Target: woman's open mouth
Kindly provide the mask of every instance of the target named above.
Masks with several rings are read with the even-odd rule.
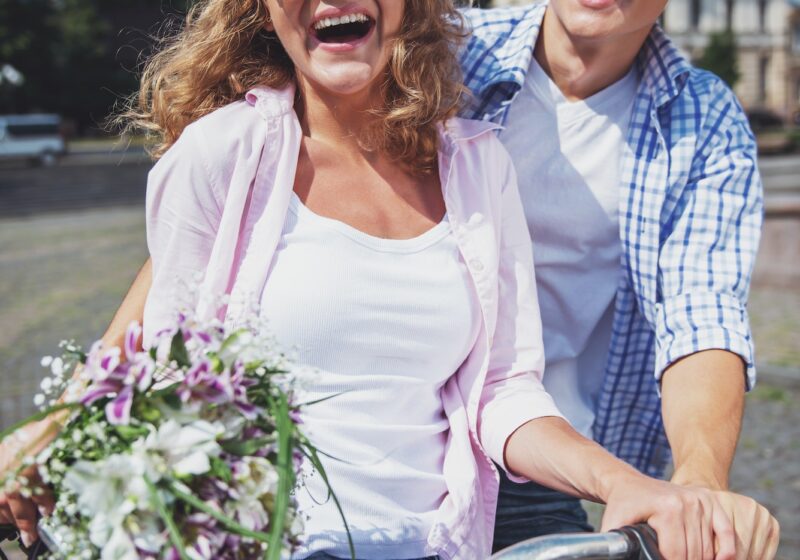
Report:
[[[375,25],[375,20],[363,13],[355,13],[336,17],[329,17],[323,18],[314,23],[311,29],[313,36],[318,39],[321,43],[328,44],[346,44],[353,43],[365,38],[371,31]]]

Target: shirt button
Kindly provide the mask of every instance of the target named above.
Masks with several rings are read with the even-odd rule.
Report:
[[[468,222],[469,225],[474,226],[480,225],[483,221],[483,219],[484,219],[482,214],[476,212],[476,213],[472,214],[469,219]]]
[[[482,262],[477,259],[473,259],[469,262],[471,266],[475,271],[480,272],[484,270],[484,266]]]

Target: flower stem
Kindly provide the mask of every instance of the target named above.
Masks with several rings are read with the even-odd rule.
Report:
[[[278,454],[276,467],[279,475],[278,486],[271,521],[269,546],[268,551],[268,560],[280,560],[282,543],[288,505],[288,501],[292,483],[291,462],[291,439],[294,426],[289,416],[289,409],[286,395],[281,393],[277,404],[276,417],[276,426],[278,430]]]
[[[170,539],[173,545],[177,550],[181,560],[189,560],[185,550],[186,548],[179,531],[175,523],[167,509],[165,504],[158,494],[158,490],[156,486],[149,478],[145,476],[145,481],[150,492],[151,497],[157,508],[159,515],[167,528]]]
[[[4,430],[0,432],[0,442],[19,429],[29,424],[40,421],[57,412],[67,409],[74,409],[83,406],[79,403],[63,403],[50,407],[16,423]]]

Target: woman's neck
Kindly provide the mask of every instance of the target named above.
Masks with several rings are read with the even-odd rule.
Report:
[[[337,145],[341,149],[345,149],[363,152],[359,139],[360,133],[380,119],[371,110],[383,102],[379,93],[372,91],[364,91],[345,96],[330,93],[300,78],[298,87],[300,94],[297,109],[304,135],[316,141]]]

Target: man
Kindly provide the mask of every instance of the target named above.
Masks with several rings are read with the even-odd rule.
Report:
[[[574,426],[647,474],[661,475],[672,448],[675,460],[674,483],[707,487],[735,524],[739,558],[768,559],[776,554],[779,526],[766,510],[751,499],[727,492],[727,477],[740,427],[744,390],[754,382],[752,343],[744,306],[761,224],[761,185],[755,165],[755,145],[743,114],[731,92],[716,78],[689,66],[654,24],[667,0],[552,0],[549,5],[465,12],[474,32],[462,55],[466,81],[474,96],[464,116],[498,121],[507,127],[500,135],[514,159],[533,239],[548,366],[546,385]],[[531,483],[519,485],[502,480],[495,539],[497,549],[539,534],[591,529],[578,500]],[[142,270],[104,340],[118,344],[129,321],[140,317],[150,280],[149,262]],[[605,518],[603,528],[618,526],[617,520]],[[712,543],[704,543],[708,558],[714,558]],[[22,499],[15,495],[15,509],[23,511]]]
[[[755,501],[728,492],[728,475],[740,429],[744,391],[755,382],[753,347],[745,306],[762,221],[762,188],[756,165],[756,147],[744,114],[732,93],[717,77],[691,67],[655,24],[668,0],[555,0],[530,7],[466,11],[473,32],[463,54],[464,81],[474,95],[465,116],[505,124],[500,136],[514,160],[534,246],[547,361],[545,384],[574,427],[638,468],[657,477],[663,474],[672,447],[675,465],[672,482],[709,488],[735,523],[739,558],[772,558],[778,541],[778,523]],[[520,485],[502,479],[495,538],[496,549],[540,534],[587,530],[586,515],[577,500],[534,484]],[[612,527],[615,520],[604,519],[603,527]]]

